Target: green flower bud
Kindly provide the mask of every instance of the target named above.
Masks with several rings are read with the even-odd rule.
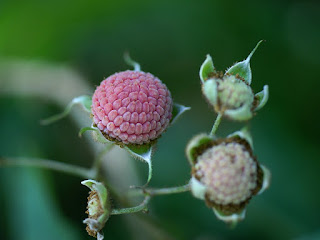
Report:
[[[225,75],[222,79],[216,78],[210,79],[205,82],[202,86],[203,93],[208,100],[210,104],[214,106],[215,111],[220,113],[224,113],[224,115],[228,116],[237,120],[246,120],[252,117],[252,111],[251,111],[254,100],[254,95],[250,87],[242,80],[232,75]]]
[[[207,54],[207,57],[200,69],[200,77],[202,84],[202,90],[204,95],[212,106],[213,105],[216,112],[224,115],[234,120],[242,121],[250,119],[253,115],[254,112],[262,108],[267,102],[269,94],[267,84],[261,92],[254,94],[250,86],[252,78],[252,75],[250,65],[250,59],[257,48],[262,41],[260,41],[255,48],[244,61],[235,64],[227,70],[225,74],[219,73],[215,69],[211,56]]]
[[[192,167],[192,177],[190,181],[191,191],[195,197],[206,201],[206,204],[213,209],[217,217],[222,220],[228,222],[236,222],[242,220],[245,215],[245,208],[252,196],[262,192],[268,187],[270,180],[270,173],[265,167],[260,165],[253,154],[252,147],[252,141],[246,131],[239,131],[224,139],[212,139],[208,141],[209,137],[202,134],[195,137],[191,140],[187,147],[187,155]]]
[[[99,240],[103,240],[103,232],[101,231],[109,217],[110,213],[110,206],[107,189],[105,187],[102,183],[91,180],[85,180],[80,183],[84,185],[91,189],[90,193],[89,193],[87,209],[86,213],[88,214],[88,218],[87,218],[82,222],[88,225],[86,229],[89,235],[95,237]]]

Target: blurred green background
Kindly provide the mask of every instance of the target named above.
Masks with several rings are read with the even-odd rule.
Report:
[[[190,176],[190,168],[184,154],[184,146],[193,135],[210,130],[215,116],[201,95],[198,72],[207,52],[211,54],[217,69],[223,70],[246,57],[260,39],[266,39],[252,58],[253,88],[256,92],[261,91],[264,83],[270,86],[270,98],[268,103],[250,123],[254,140],[255,152],[259,160],[272,171],[272,183],[270,189],[260,196],[255,197],[248,206],[246,219],[232,230],[218,220],[202,201],[195,199],[188,193],[154,198],[151,203],[149,226],[136,226],[120,216],[111,217],[105,228],[105,239],[170,239],[193,239],[197,240],[222,239],[320,239],[320,191],[319,187],[320,157],[319,93],[320,45],[320,1],[226,1],[148,0],[124,1],[61,1],[12,1],[0,0],[0,157],[33,157],[53,159],[89,167],[94,156],[86,141],[77,137],[79,128],[70,117],[47,127],[40,126],[39,120],[61,111],[61,103],[57,98],[64,93],[63,103],[75,97],[72,93],[77,86],[63,85],[61,78],[38,77],[50,75],[46,71],[58,68],[69,69],[92,89],[80,94],[91,94],[94,88],[102,79],[118,71],[128,69],[122,58],[124,52],[129,51],[132,57],[141,63],[142,70],[150,72],[159,77],[168,86],[176,102],[193,107],[159,141],[158,150],[154,156],[154,176],[150,185],[157,187],[185,184]],[[87,235],[82,221],[85,217],[87,189],[79,184],[82,179],[54,172],[29,168],[0,168],[0,240],[81,239],[93,239]],[[219,136],[225,136],[244,125],[224,120],[218,132]],[[133,159],[134,167],[144,181],[146,177],[147,166]],[[39,87],[49,82],[53,86],[52,91],[33,95],[33,87]]]

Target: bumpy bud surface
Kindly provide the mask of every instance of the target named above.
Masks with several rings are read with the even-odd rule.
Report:
[[[217,91],[218,89],[218,104],[220,104],[220,106],[218,105],[219,110],[234,109],[236,109],[244,105],[251,105],[254,99],[254,96],[250,87],[243,81],[239,79],[234,76],[230,75],[231,76],[226,76],[222,79],[217,79],[218,86]]]
[[[194,168],[195,170],[195,177],[207,187],[207,194],[208,200],[218,204],[226,205],[229,204],[238,204],[246,200],[251,197],[253,191],[257,186],[257,164],[243,145],[235,142],[231,142],[229,143],[221,143],[220,145],[214,146],[206,150],[203,154],[198,157],[197,162]]]
[[[161,134],[168,126],[172,116],[172,100],[170,92],[162,82],[151,74],[140,71],[123,71],[115,74],[102,81],[95,91],[92,100],[92,110],[94,122],[101,131],[108,139],[118,141],[125,144],[142,144],[147,143],[158,138]]]

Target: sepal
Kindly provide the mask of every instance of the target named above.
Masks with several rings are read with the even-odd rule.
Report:
[[[152,155],[155,148],[155,143],[151,144],[150,142],[150,144],[136,145],[125,145],[124,148],[125,149],[134,157],[147,163],[148,165],[148,177],[147,181],[145,185],[148,185],[152,177]]]
[[[264,40],[262,40],[258,42],[256,46],[251,52],[247,58],[243,61],[237,63],[230,67],[226,72],[226,74],[237,75],[240,77],[245,80],[245,82],[249,84],[250,86],[252,79],[252,74],[250,66],[250,60],[256,50],[263,41]]]
[[[74,98],[71,102],[70,102],[62,113],[55,115],[41,121],[40,123],[43,125],[48,125],[57,121],[65,117],[69,114],[71,110],[74,105],[79,104],[81,107],[82,105],[83,110],[88,113],[91,113],[92,98],[89,96],[85,95]]]
[[[257,193],[259,194],[263,193],[270,185],[271,181],[271,174],[270,170],[263,165],[260,165],[261,168],[263,172],[263,181],[262,186],[259,192]]]
[[[208,54],[206,55],[206,59],[203,63],[200,68],[200,72],[199,73],[202,84],[203,83],[211,77],[209,76],[215,73],[216,73],[215,67],[214,67],[212,59],[210,55]]]
[[[203,93],[209,102],[214,106],[216,106],[218,103],[218,85],[216,79],[213,78],[208,80],[203,83],[202,88]]]
[[[79,133],[79,137],[83,137],[81,136],[87,131],[92,131],[92,137],[94,141],[105,144],[110,144],[114,143],[103,136],[103,135],[99,129],[92,124],[92,126],[90,127],[85,127],[80,129]]]
[[[226,137],[229,138],[236,137],[237,136],[247,141],[250,145],[251,149],[253,149],[253,142],[251,134],[249,131],[248,127],[244,127],[244,128],[229,135]]]
[[[190,186],[191,192],[193,195],[195,197],[202,200],[205,200],[206,189],[207,189],[205,185],[203,184],[194,177],[193,176],[190,180]]]
[[[225,110],[224,115],[228,117],[233,120],[240,121],[245,121],[251,119],[253,115],[251,111],[251,105],[244,105],[237,109],[231,109]]]
[[[173,106],[172,113],[172,117],[170,123],[170,125],[174,124],[181,115],[192,108],[188,107],[186,107],[186,106],[174,103]]]
[[[197,151],[198,148],[201,148],[201,146],[205,145],[210,142],[212,142],[213,138],[210,136],[206,134],[200,134],[195,136],[188,142],[186,149],[186,154],[190,164],[191,164],[192,167],[196,163]]]
[[[213,209],[213,210],[215,214],[218,219],[223,221],[232,225],[234,225],[241,221],[245,218],[246,213],[246,209],[244,209],[240,212],[238,213],[234,213],[230,215],[226,215],[222,213],[214,208]]]
[[[255,93],[255,97],[258,103],[254,110],[256,111],[262,108],[267,103],[269,96],[269,89],[268,85],[265,85],[262,91],[256,94]]]

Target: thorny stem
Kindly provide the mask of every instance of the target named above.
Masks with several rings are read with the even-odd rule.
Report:
[[[23,166],[37,167],[39,168],[48,169],[61,172],[75,176],[77,176],[83,178],[89,178],[89,179],[94,177],[91,170],[86,168],[74,165],[47,159],[33,158],[19,157],[17,158],[0,158],[0,167],[4,166],[8,167]]]
[[[215,134],[220,124],[223,114],[221,113],[218,114],[213,126],[211,131],[210,134],[212,136]]]
[[[142,203],[137,206],[128,208],[114,209],[111,211],[111,215],[116,215],[125,214],[136,213],[136,212],[145,211],[145,213],[148,209],[147,206],[150,200],[151,200],[151,196],[150,195],[146,195]]]

